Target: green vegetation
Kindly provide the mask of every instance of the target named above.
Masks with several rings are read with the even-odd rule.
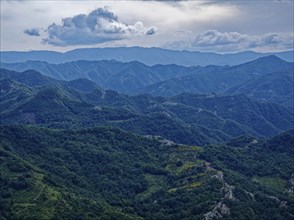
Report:
[[[0,112],[1,124],[35,124],[53,128],[71,128],[75,129],[93,127],[98,125],[115,127],[144,135],[158,135],[178,143],[193,145],[200,145],[223,142],[235,137],[248,134],[253,136],[264,137],[275,135],[294,126],[293,121],[293,113],[279,105],[255,102],[242,95],[234,96],[201,95],[185,94],[169,98],[152,97],[147,95],[133,96],[127,96],[108,90],[104,91],[94,86],[89,80],[78,80],[67,82],[52,79],[34,71],[28,71],[21,73],[0,69],[1,101]]]
[[[285,152],[279,152],[271,150],[270,145],[277,139],[283,139],[282,135],[294,139],[293,130],[265,142],[252,143],[246,147],[241,147],[239,142],[239,147],[211,145],[203,147],[161,144],[157,139],[146,138],[120,130],[104,127],[80,130],[55,130],[31,126],[2,126],[0,135],[1,141],[1,214],[4,219],[28,218],[33,219],[70,219],[74,218],[91,219],[109,219],[111,216],[116,219],[201,219],[205,214],[212,210],[216,202],[223,201],[230,210],[230,219],[237,219],[268,219],[271,214],[279,218],[289,219],[294,210],[294,195],[287,190],[292,187],[289,181],[293,172],[294,164],[293,158]],[[231,189],[233,197],[225,196]],[[286,206],[280,207],[286,202]]]
[[[262,185],[267,187],[281,192],[286,191],[287,187],[286,189],[287,182],[286,180],[279,177],[275,178],[276,177],[263,177],[255,176],[257,177],[253,177],[252,180]]]
[[[119,94],[113,91],[104,91],[87,81],[80,80],[69,82],[65,82],[44,78],[36,72],[25,71],[25,77],[5,70],[0,81],[1,89],[0,128],[0,218],[5,220],[12,219],[156,219],[164,220],[177,219],[208,219],[212,216],[221,216],[225,219],[292,219],[294,215],[294,172],[294,130],[279,133],[293,126],[293,114],[283,107],[273,104],[263,104],[252,101],[244,96],[215,96],[183,94],[172,98],[151,97],[147,95],[132,97]],[[268,139],[263,137],[279,134]]]

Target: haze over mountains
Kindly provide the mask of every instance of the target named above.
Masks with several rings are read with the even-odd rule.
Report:
[[[36,61],[29,61],[22,63],[1,63],[1,67],[17,71],[36,70],[43,74],[56,79],[63,80],[71,80],[83,78],[88,79],[96,83],[100,88],[114,90],[128,95],[147,94],[158,96],[171,96],[178,95],[184,92],[199,94],[215,93],[231,95],[232,94],[245,94],[259,101],[278,103],[293,110],[293,63],[287,62],[275,56],[270,56],[264,57],[242,64],[234,66],[217,66],[211,65],[203,67],[198,66],[189,67],[179,66],[174,64],[170,65],[160,65],[148,66],[136,61],[125,63],[112,60],[110,61],[76,61],[59,64],[51,64],[46,62]]]
[[[261,53],[250,51],[228,54],[221,54],[210,52],[188,51],[181,51],[158,48],[130,47],[116,47],[112,48],[93,48],[77,49],[63,53],[52,51],[32,51],[28,52],[12,51],[0,51],[1,62],[13,63],[15,62],[38,61],[43,61],[55,64],[80,60],[98,61],[99,60],[116,60],[122,62],[138,61],[147,65],[166,64],[175,64],[187,67],[201,65],[199,66],[214,65],[236,65],[254,60],[264,56],[274,55],[289,62],[293,62],[294,58],[293,51],[289,51],[272,53]]]

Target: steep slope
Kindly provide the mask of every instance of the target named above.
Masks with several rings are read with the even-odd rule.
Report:
[[[289,63],[282,60],[274,56],[268,56],[243,64],[237,66],[227,67],[217,67],[209,69],[201,69],[204,71],[199,71],[188,75],[183,77],[175,78],[154,84],[138,90],[138,94],[146,93],[157,96],[170,96],[177,95],[183,92],[196,93],[222,93],[228,90],[233,86],[242,84],[249,80],[259,77],[261,77],[274,72],[287,72],[293,75],[293,63]]]
[[[56,85],[60,84],[60,81],[54,79],[43,75],[35,70],[27,70],[21,73],[1,68],[0,71],[0,78],[8,78],[14,80],[31,87],[35,87],[49,85]]]
[[[207,95],[199,96],[188,94],[183,94],[170,99],[176,102],[181,103],[196,108],[201,111],[204,109],[211,112],[215,115],[224,119],[229,119],[249,127],[254,130],[261,135],[267,135],[265,134],[274,135],[278,130],[278,132],[289,129],[293,127],[293,113],[289,111],[283,107],[275,104],[267,103],[261,103],[255,102],[251,100],[244,95],[234,96],[223,96]]]
[[[44,75],[34,70],[27,70],[23,72],[17,72],[1,68],[0,69],[0,78],[8,78],[31,87],[53,86],[60,87],[65,86],[84,92],[91,92],[91,91],[100,89],[100,87],[92,81],[88,80],[84,78],[78,78],[74,80],[68,81],[57,80],[50,77]]]
[[[0,96],[0,113],[7,112],[11,111],[21,103],[27,102],[29,98],[33,96],[34,92],[34,90],[29,87],[12,80],[8,78],[0,78],[0,89],[1,87]]]
[[[227,90],[224,94],[245,94],[249,97],[259,101],[266,102],[272,102],[280,104],[293,110],[293,104],[294,90],[293,92],[294,85],[293,72],[277,72],[252,79],[244,83],[235,86]]]

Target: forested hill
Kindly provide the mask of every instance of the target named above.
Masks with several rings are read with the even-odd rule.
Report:
[[[1,215],[3,219],[77,219],[199,219],[209,219],[213,216],[221,216],[227,219],[261,219],[292,219],[294,214],[293,183],[293,149],[294,134],[293,130],[282,134],[267,141],[263,141],[250,137],[244,137],[230,141],[227,145],[209,145],[205,147],[178,145],[160,138],[139,136],[116,129],[102,127],[82,130],[55,130],[31,126],[0,126],[1,176]]]
[[[46,77],[34,71],[27,71],[23,73],[13,72],[2,69],[0,73],[2,78],[0,81],[2,90],[1,95],[1,124],[36,124],[56,128],[69,128],[91,127],[99,125],[118,127],[145,135],[159,135],[180,143],[191,144],[202,144],[223,141],[244,134],[265,137],[275,135],[293,127],[293,112],[279,105],[270,103],[260,103],[252,100],[243,95],[229,96],[184,94],[169,98],[152,97],[148,95],[132,96],[123,95],[113,91],[101,89],[88,80],[60,81]]]

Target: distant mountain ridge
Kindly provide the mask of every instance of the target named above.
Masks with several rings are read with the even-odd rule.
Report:
[[[36,61],[30,61],[22,63],[1,63],[0,67],[20,72],[28,70],[35,70],[47,76],[60,80],[72,80],[80,78],[85,78],[93,81],[98,85],[106,89],[111,89],[128,94],[132,94],[138,89],[159,82],[169,79],[184,76],[202,69],[201,67],[186,67],[175,65],[162,65],[148,66],[137,61],[134,61],[126,63],[120,62],[114,60],[90,61],[81,60],[59,64],[51,64],[46,62]]]
[[[274,72],[287,72],[293,75],[294,68],[294,64],[282,60],[275,56],[269,56],[265,57],[259,58],[253,61],[238,65],[230,67],[231,66],[220,67],[216,66],[209,69],[205,67],[200,71],[181,77],[173,78],[148,86],[139,90],[138,93],[147,93],[152,95],[169,96],[175,95],[179,94],[183,92],[202,93],[209,93],[213,92],[218,93],[222,93],[229,89],[233,86],[244,83],[248,80],[253,79],[257,77],[261,77],[265,76]]]
[[[115,60],[125,62],[138,61],[147,65],[166,64],[175,64],[185,66],[194,66],[201,65],[199,66],[214,65],[236,65],[254,60],[263,56],[274,55],[289,62],[294,62],[294,52],[290,51],[269,53],[262,53],[247,51],[229,54],[221,54],[210,52],[188,51],[180,51],[158,48],[128,47],[116,47],[114,48],[85,48],[73,50],[63,53],[52,51],[30,51],[26,52],[18,51],[0,51],[1,62],[5,62],[10,63],[15,62],[38,61],[43,61],[56,64],[80,60],[88,60],[92,61],[105,60]]]
[[[33,69],[47,76],[60,80],[74,80],[82,78],[95,82],[100,88],[114,90],[128,95],[149,94],[155,96],[171,96],[178,95],[184,92],[200,94],[215,93],[219,93],[228,95],[235,94],[245,94],[259,101],[267,102],[268,101],[283,105],[289,108],[293,109],[293,82],[294,64],[283,60],[275,56],[271,55],[266,57],[259,58],[253,61],[234,66],[217,66],[211,65],[204,67],[186,67],[173,64],[169,65],[160,65],[148,66],[137,61],[125,63],[112,60],[110,61],[76,61],[59,64],[50,64],[46,62],[36,61],[30,61],[22,63],[1,63],[1,67],[20,72]],[[259,86],[260,83],[264,83],[268,81],[267,86]],[[254,88],[258,86],[258,92],[253,92]],[[91,88],[96,85],[87,85]],[[246,90],[242,87],[248,85]],[[274,78],[268,75],[274,74]],[[237,87],[241,87],[244,89],[237,89]]]
[[[44,75],[39,72],[35,70],[29,70],[23,71],[20,75],[19,72],[8,70],[1,68],[0,69],[0,78],[7,78],[12,79],[18,82],[26,85],[32,87],[53,86],[58,87],[62,86],[66,86],[70,88],[73,88],[79,91],[91,91],[96,89],[100,89],[100,87],[94,82],[90,80],[83,78],[78,78],[73,80],[67,81],[58,80]]]
[[[263,101],[274,102],[280,104],[293,110],[294,106],[294,99],[293,101],[294,93],[294,77],[293,72],[273,72],[275,73],[268,74],[264,76],[260,76],[250,80],[246,81],[247,82],[232,87],[225,92],[225,94],[235,95],[238,94],[245,94],[249,97],[253,97],[255,99],[259,101]]]

